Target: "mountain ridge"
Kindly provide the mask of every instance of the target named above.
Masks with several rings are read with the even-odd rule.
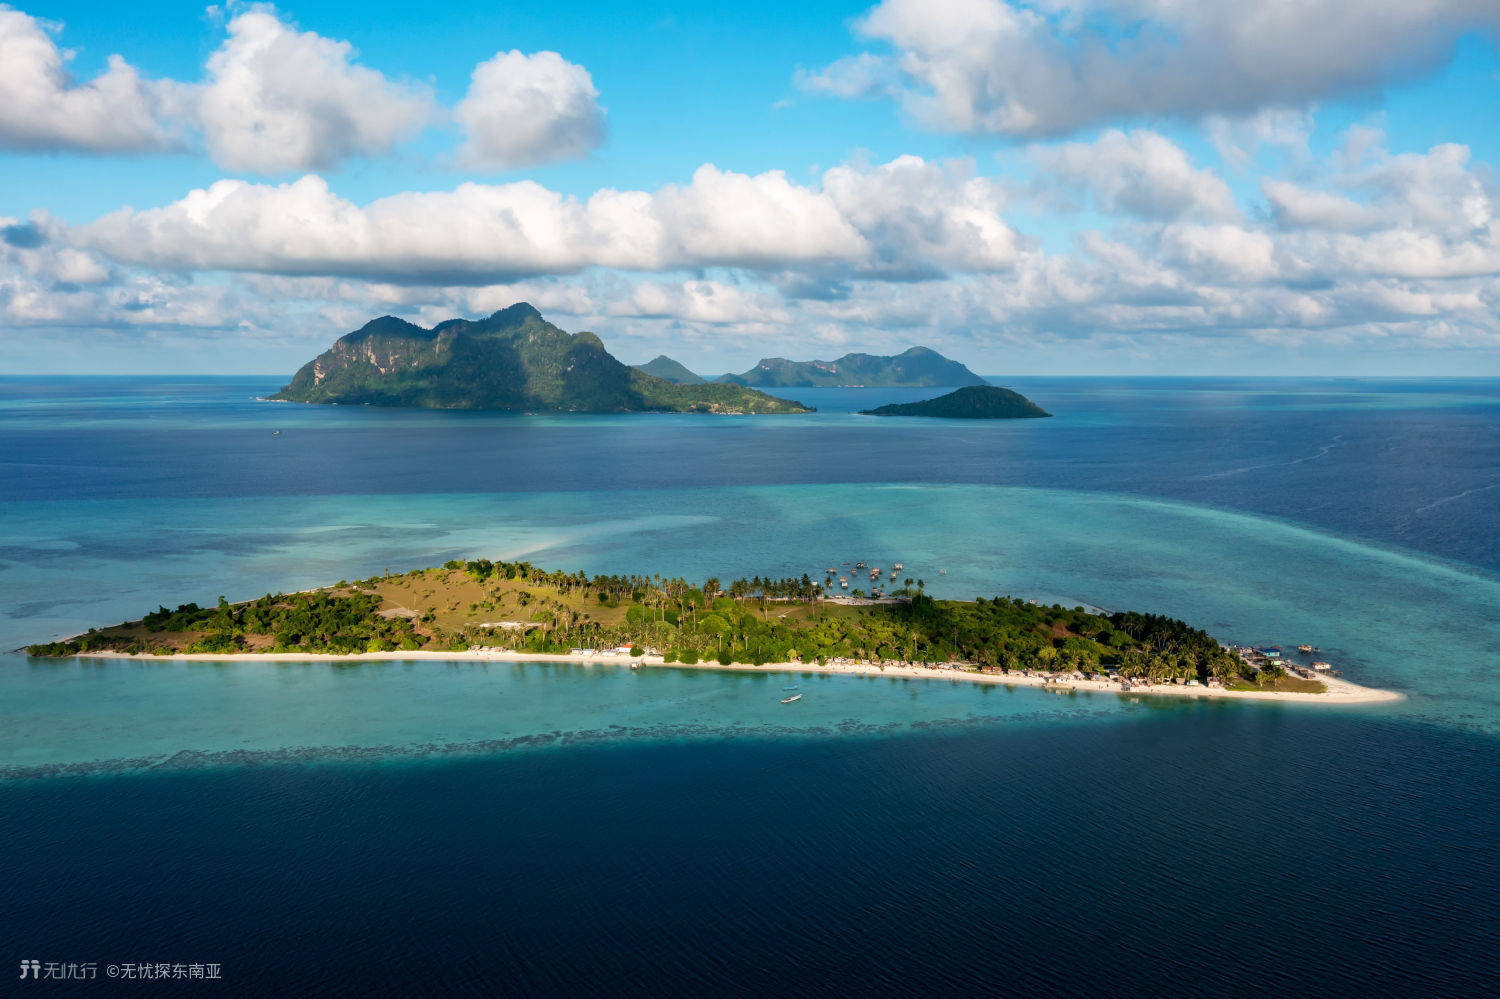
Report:
[[[763,357],[755,367],[741,374],[725,374],[716,380],[722,383],[767,388],[792,387],[925,387],[985,385],[985,380],[962,364],[926,347],[914,346],[894,356],[852,352],[831,361],[818,360],[798,362],[782,357]]]
[[[341,337],[327,350],[302,366],[273,400],[311,403],[526,412],[691,412],[734,414],[809,413],[809,407],[741,386],[722,384],[681,385],[623,364],[607,351],[601,339],[592,332],[567,333],[546,320],[531,304],[520,302],[480,319],[451,318],[426,329],[394,316],[380,316]]]
[[[652,360],[632,367],[649,374],[679,384],[695,385],[708,383],[709,379],[704,378],[674,359],[664,354],[660,354]]]

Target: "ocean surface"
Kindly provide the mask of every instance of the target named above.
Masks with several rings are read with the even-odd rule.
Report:
[[[20,959],[97,964],[218,962],[223,978],[196,986],[243,994],[937,994],[1468,995],[1500,991],[1500,379],[1004,379],[1057,416],[1048,420],[981,423],[859,417],[854,410],[936,394],[933,390],[781,390],[820,409],[800,417],[498,416],[264,403],[277,377],[0,379],[0,648],[13,649],[188,600],[237,599],[471,556],[523,558],[551,567],[703,577],[816,573],[829,563],[901,561],[938,596],[999,595],[1173,613],[1232,641],[1317,646],[1354,681],[1403,691],[1404,702],[1364,708],[1223,704],[880,678],[802,677],[803,701],[782,707],[779,677],[683,670],[485,663],[211,664],[0,660],[0,926]]]

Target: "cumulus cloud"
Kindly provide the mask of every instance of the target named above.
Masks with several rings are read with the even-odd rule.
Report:
[[[1244,116],[1212,115],[1205,120],[1205,131],[1222,160],[1230,166],[1243,169],[1266,147],[1275,147],[1290,153],[1306,156],[1313,127],[1313,115],[1310,109],[1267,108]]]
[[[643,282],[632,287],[627,295],[609,304],[605,310],[609,316],[660,318],[716,325],[752,323],[786,323],[791,313],[771,295],[754,293],[716,281],[695,280],[677,283]]]
[[[232,169],[271,173],[297,169],[323,169],[352,156],[384,153],[421,130],[435,115],[435,104],[425,88],[390,81],[378,71],[356,64],[351,44],[296,30],[281,21],[270,8],[255,7],[230,19],[226,41],[207,59],[207,79],[196,91],[196,117],[213,160]]]
[[[1311,190],[1290,182],[1275,180],[1266,180],[1261,184],[1277,222],[1285,228],[1307,227],[1340,231],[1359,231],[1371,228],[1379,223],[1378,213],[1343,194],[1324,190]]]
[[[883,0],[855,23],[860,35],[889,45],[895,54],[880,65],[857,57],[797,78],[805,88],[846,96],[866,96],[878,89],[894,93],[917,121],[933,129],[1024,136],[1057,136],[1113,119],[1164,116],[1238,115],[1364,93],[1432,70],[1449,57],[1457,38],[1471,31],[1500,29],[1500,4],[1470,0],[1428,0],[1394,4],[1384,0],[1313,0],[1249,5],[1237,0],[944,0]],[[899,70],[899,80],[887,83],[876,70],[888,65]]]
[[[66,69],[69,55],[59,50],[52,36],[58,29],[8,5],[0,4],[0,146],[26,150],[60,150],[93,153],[139,152],[169,148],[178,140],[173,128],[162,119],[173,98],[168,85],[144,80],[120,55],[111,55],[105,71],[85,82],[74,81]]]
[[[67,72],[68,56],[51,37],[56,28],[0,3],[0,147],[113,154],[186,149],[200,141],[213,161],[232,170],[268,174],[331,168],[353,157],[386,155],[444,116],[428,85],[393,79],[359,62],[352,44],[293,27],[270,5],[235,6],[222,43],[209,55],[201,81],[146,80],[120,56],[111,56],[108,69],[87,82],[74,82]],[[526,54],[511,50],[477,66],[468,93],[452,111],[465,136],[458,161],[487,168],[514,168],[586,155],[603,140],[605,116],[588,71],[553,52]]]
[[[908,155],[874,168],[843,166],[827,171],[822,187],[843,216],[866,237],[876,256],[869,269],[890,277],[927,276],[950,272],[1003,270],[1016,262],[1021,239],[1003,219],[1004,199],[1001,185],[993,179],[975,176],[970,161],[931,162]]]
[[[707,164],[696,171],[690,185],[667,185],[651,197],[651,210],[668,251],[658,258],[667,266],[713,266],[775,267],[789,262],[860,261],[870,254],[868,241],[825,192],[792,183],[782,171],[771,171],[753,176],[722,170]]]
[[[0,217],[0,234],[25,234],[25,238],[0,238],[0,328],[19,329],[56,328],[97,330],[112,329],[225,329],[266,308],[238,301],[239,296],[227,286],[199,286],[187,278],[121,270],[93,253],[67,244],[63,228],[43,214],[26,221]]]
[[[450,191],[402,193],[360,206],[339,197],[315,174],[280,186],[225,179],[160,208],[118,211],[76,231],[80,243],[129,264],[185,270],[226,270],[300,275],[351,275],[401,282],[491,283],[527,275],[571,273],[594,267],[650,271],[717,266],[769,270],[795,265],[846,272],[934,273],[1001,269],[1014,258],[1016,236],[1002,218],[994,183],[968,175],[969,167],[905,157],[877,168],[840,167],[826,173],[822,187],[799,186],[777,170],[752,176],[703,165],[687,184],[669,184],[653,192],[603,189],[584,199],[560,194],[531,181],[494,185],[467,183]]]
[[[461,162],[474,166],[507,169],[584,156],[603,142],[605,116],[590,74],[584,67],[565,61],[558,53],[546,51],[528,55],[516,50],[500,53],[475,68],[467,94],[454,109],[454,116],[465,132],[466,140],[458,155]]]
[[[1277,273],[1276,247],[1273,239],[1266,233],[1234,225],[1175,224],[1164,228],[1160,237],[1162,247],[1167,259],[1229,281],[1256,281],[1268,278]]]
[[[1382,156],[1344,181],[1350,185],[1370,191],[1379,205],[1383,217],[1396,225],[1426,228],[1446,235],[1462,237],[1492,228],[1496,221],[1497,196],[1488,168],[1476,170],[1470,165],[1471,151],[1462,144],[1444,143],[1425,152]]]
[[[1240,214],[1227,184],[1212,171],[1195,167],[1183,149],[1157,132],[1108,130],[1093,142],[1034,148],[1030,156],[1044,175],[1044,183],[1059,184],[1087,192],[1103,210],[1110,213],[1127,212],[1147,218],[1170,219],[1188,216],[1212,219],[1234,219]]]
[[[775,171],[753,176],[704,165],[686,181],[649,191],[608,189],[574,198],[528,182],[405,193],[360,205],[338,196],[316,175],[282,185],[224,181],[158,208],[117,212],[86,226],[69,226],[48,216],[0,220],[0,324],[31,328],[91,321],[130,329],[177,323],[216,331],[241,322],[302,332],[306,350],[378,313],[395,312],[426,324],[530,300],[567,328],[592,328],[643,356],[686,338],[700,350],[753,355],[786,351],[795,342],[885,350],[922,341],[962,356],[1045,345],[1059,357],[1081,345],[1151,354],[1163,347],[1282,340],[1500,348],[1500,214],[1491,172],[1460,145],[1394,155],[1371,143],[1359,155],[1261,180],[1264,209],[1231,212],[1220,182],[1153,133],[1107,133],[1098,144],[1049,147],[1060,177],[1093,200],[1100,228],[1073,233],[1071,248],[1048,248],[1017,233],[1006,221],[1007,187],[966,160],[937,163],[915,157],[839,166],[806,184]]]

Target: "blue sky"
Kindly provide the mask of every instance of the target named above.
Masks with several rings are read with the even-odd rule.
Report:
[[[1367,0],[1313,0],[1269,13],[1222,0],[1183,5],[1157,0],[885,0],[877,3],[770,3],[728,10],[698,4],[532,3],[422,7],[396,3],[160,4],[119,12],[80,2],[0,5],[0,327],[11,371],[287,371],[366,318],[390,312],[424,323],[529,299],[565,329],[594,329],[628,362],[666,352],[703,371],[741,370],[762,356],[824,357],[925,343],[992,373],[1500,373],[1500,194],[1495,184],[1499,3],[1433,0],[1424,7]]]

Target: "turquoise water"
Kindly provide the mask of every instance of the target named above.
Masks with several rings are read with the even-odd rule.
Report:
[[[229,994],[647,995],[757,994],[1482,995],[1496,992],[1500,831],[1500,381],[1477,380],[1036,379],[1008,382],[1060,416],[999,425],[863,419],[847,411],[914,397],[912,392],[801,392],[821,412],[784,421],[653,417],[508,417],[258,404],[277,379],[237,379],[0,379],[0,649],[135,617],[156,604],[242,598],[482,554],[592,571],[708,575],[816,573],[831,562],[899,560],[936,595],[1017,597],[1174,613],[1234,642],[1317,645],[1355,681],[1404,691],[1404,702],[1366,707],[1212,703],[882,678],[799,676],[802,701],[782,707],[782,677],[672,669],[428,661],[290,664],[0,659],[0,920],[18,954],[46,961],[222,961]]]
[[[154,601],[210,600],[199,579],[207,557],[231,600],[480,553],[596,572],[651,570],[700,578],[752,566],[773,575],[815,572],[831,560],[901,561],[935,593],[957,597],[1014,594],[1063,603],[1166,610],[1200,624],[1227,641],[1318,645],[1352,680],[1405,692],[1404,703],[1343,710],[1404,717],[1483,732],[1500,732],[1500,686],[1491,682],[1500,643],[1500,582],[1477,570],[1262,518],[1180,503],[1094,493],[1002,487],[863,485],[482,496],[470,495],[51,503],[43,515],[17,503],[8,513],[27,527],[10,533],[13,546],[39,553],[26,573],[4,576],[6,604],[27,609],[27,594],[68,592],[6,623],[5,644],[75,632],[79,621],[108,622],[138,615]],[[18,661],[0,673],[0,698],[27,709],[0,733],[0,766],[17,767],[315,747],[406,747],[509,742],[561,733],[643,734],[766,726],[832,731],[987,718],[1115,715],[1136,710],[1113,695],[1083,696],[1062,704],[1054,693],[937,682],[822,678],[794,708],[777,704],[774,680],[662,670],[638,675],[614,667],[491,664],[229,665]],[[1198,706],[1156,706],[1154,711],[1198,711]],[[151,553],[153,572],[140,572],[142,552]]]
[[[734,736],[872,735],[962,724],[1026,725],[1118,721],[1164,713],[1212,713],[1216,708],[1099,694],[1050,695],[958,681],[728,673],[672,669],[632,670],[602,666],[425,661],[347,664],[60,664],[11,675],[5,692],[28,709],[4,734],[5,774],[21,776],[339,757],[351,759],[473,754],[621,738],[672,740]],[[804,700],[784,707],[782,686],[797,683]]]
[[[799,394],[820,412],[784,421],[645,416],[525,417],[276,405],[255,401],[274,385],[254,379],[18,379],[0,391],[0,439],[10,474],[0,489],[0,649],[139,616],[157,603],[237,599],[480,555],[597,572],[650,571],[691,577],[817,573],[830,562],[901,560],[939,596],[1004,595],[1173,613],[1233,642],[1317,645],[1354,680],[1405,692],[1406,702],[1361,711],[1490,734],[1500,732],[1500,540],[1500,382],[1039,379],[1017,385],[1060,415],[1053,420],[990,424],[863,419],[849,411],[922,395],[925,390],[808,390]],[[838,680],[790,713],[741,697],[749,678],[620,680],[538,665],[523,697],[509,667],[215,667],[35,663],[0,657],[0,768],[199,758],[219,752],[500,743],[561,733],[782,726],[809,730],[910,725],[1004,714],[1113,714],[1121,708],[1095,697],[1065,708],[1046,692],[950,688],[918,698],[881,696],[882,685]]]

